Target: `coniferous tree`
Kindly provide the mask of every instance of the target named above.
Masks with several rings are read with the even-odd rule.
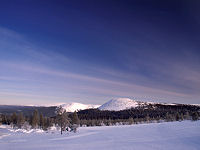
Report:
[[[150,121],[150,118],[148,113],[144,119],[147,123]]]
[[[190,119],[190,115],[188,111],[187,111],[184,116],[185,119],[189,120]]]
[[[193,112],[195,113],[192,113],[192,121],[195,121],[199,119],[199,116],[197,112]]]
[[[17,125],[17,116],[16,112],[14,112],[11,117],[11,122],[13,123],[13,127]]]
[[[47,121],[47,117],[44,117],[44,125],[43,129],[46,130],[48,129],[49,125]]]
[[[44,118],[42,113],[40,113],[40,118],[39,125],[42,130],[44,127]]]
[[[138,124],[139,120],[137,117],[134,119],[134,123],[137,124]]]
[[[51,125],[50,117],[49,119],[47,116],[46,125],[47,130]]]
[[[38,112],[39,111],[35,110],[34,111],[32,118],[31,124],[32,128],[37,128],[39,123],[39,119]]]
[[[7,124],[7,122],[6,115],[2,115],[2,124]]]
[[[184,120],[184,116],[182,112],[180,115],[180,120]]]
[[[17,118],[17,126],[18,128],[22,128],[23,125],[25,121],[25,119],[22,112],[20,112]]]
[[[80,124],[80,120],[79,119],[76,111],[75,111],[72,116],[72,124],[80,125],[78,124]]]
[[[75,111],[72,116],[71,125],[70,124],[71,131],[76,132],[77,132],[77,128],[78,128],[80,124],[80,120],[79,119],[76,111]]]
[[[178,121],[182,118],[181,117],[179,113],[178,111],[176,114],[176,121]]]
[[[2,123],[2,115],[0,115],[0,126]]]
[[[128,121],[129,125],[133,124],[134,121],[132,117],[128,119]]]

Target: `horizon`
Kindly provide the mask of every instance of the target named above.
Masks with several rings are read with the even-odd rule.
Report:
[[[195,105],[199,106],[200,104],[196,104],[182,103],[174,103],[176,102],[172,103],[163,102],[155,101],[144,101],[136,99],[132,99],[125,97],[120,97],[118,98],[113,98],[109,100],[102,102],[104,103],[98,104],[86,103],[74,102],[76,101],[70,102],[65,102],[49,103],[33,104],[0,104],[2,106],[26,106],[30,107],[28,106],[33,107],[48,107],[61,106],[67,104],[79,104],[88,105],[99,106],[99,107],[107,103],[112,100],[123,99],[129,99],[134,101],[151,103],[160,104],[176,104],[191,105]]]
[[[165,103],[196,104],[200,104],[200,27],[200,12],[198,7],[200,2],[194,1],[180,1],[176,0],[162,1],[157,0],[153,1],[142,0],[140,1],[116,1],[112,0],[106,1],[96,1],[84,0],[66,1],[62,0],[56,1],[51,0],[47,1],[22,1],[7,1],[1,2],[0,9],[0,52],[0,105],[30,105],[79,102],[77,103],[100,105],[111,99],[125,97],[138,100]]]

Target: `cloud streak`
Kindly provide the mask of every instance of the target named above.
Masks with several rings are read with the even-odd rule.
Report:
[[[198,103],[200,96],[200,82],[199,78],[200,74],[200,70],[196,68],[196,64],[189,63],[185,64],[183,60],[167,59],[171,61],[163,61],[163,58],[151,55],[145,62],[145,57],[141,56],[141,54],[137,54],[137,58],[135,59],[134,55],[126,54],[116,54],[121,59],[123,59],[121,68],[112,68],[112,66],[98,65],[92,63],[88,64],[87,61],[79,60],[76,58],[73,59],[66,56],[59,52],[45,49],[31,43],[22,36],[14,32],[7,29],[0,28],[0,35],[4,35],[4,45],[0,47],[0,53],[9,56],[6,58],[0,56],[0,69],[0,88],[7,87],[11,87],[8,90],[0,93],[0,103],[3,103],[3,99],[8,99],[11,101],[14,96],[18,97],[16,101],[22,101],[27,97],[33,103],[34,99],[38,101],[40,100],[51,101],[54,99],[59,102],[64,100],[68,101],[76,99],[81,100],[82,99],[86,101],[86,103],[94,103],[99,104],[113,97],[130,97],[143,98],[167,102]],[[13,46],[8,47],[8,51],[4,51],[5,47],[14,42]],[[10,53],[14,51],[14,52],[21,57],[14,58],[16,57]],[[49,92],[51,96],[46,96]],[[19,100],[21,96],[23,100]],[[190,102],[186,100],[190,98]]]

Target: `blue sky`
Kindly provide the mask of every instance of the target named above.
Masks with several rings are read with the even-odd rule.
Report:
[[[200,103],[200,27],[200,14],[198,1],[159,1],[155,0],[115,1],[76,1],[52,0],[47,1],[43,0],[37,1],[28,0],[9,1],[1,1],[0,10],[0,104],[51,104],[63,102],[76,102],[98,104],[102,104],[112,98],[121,97],[127,97],[147,101],[185,103]]]

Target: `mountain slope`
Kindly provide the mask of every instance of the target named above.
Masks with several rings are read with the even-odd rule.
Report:
[[[148,103],[141,102],[137,101],[127,98],[119,98],[117,99],[112,99],[101,106],[98,108],[101,110],[112,110],[117,111],[126,109],[133,108],[140,106],[148,105]]]
[[[97,108],[100,106],[98,105],[85,104],[77,103],[68,103],[66,104],[62,104],[61,106],[68,112],[72,112],[80,110],[88,109],[93,108]]]

